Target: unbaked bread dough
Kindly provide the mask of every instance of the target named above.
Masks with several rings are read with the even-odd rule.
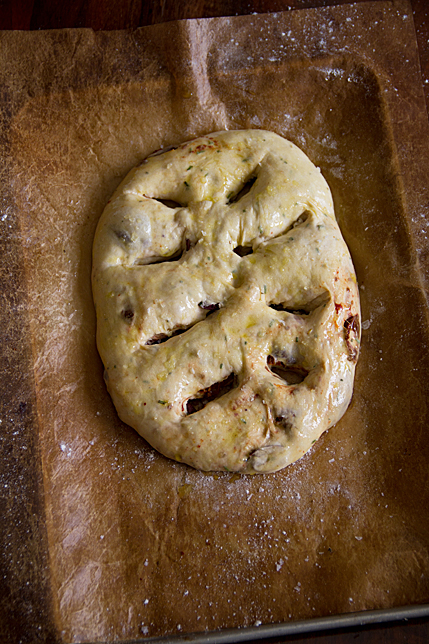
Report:
[[[303,456],[324,431],[340,419],[351,399],[360,338],[359,296],[353,264],[335,218],[330,190],[320,172],[298,147],[274,133],[258,130],[217,132],[152,155],[127,175],[107,205],[96,230],[93,253],[93,290],[97,316],[97,344],[105,369],[105,381],[121,419],[136,429],[155,448],[168,457],[205,471],[218,470],[251,473],[277,471]]]

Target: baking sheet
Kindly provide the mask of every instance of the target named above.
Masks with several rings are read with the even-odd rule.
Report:
[[[403,2],[378,2],[278,14],[175,22],[128,32],[94,33],[88,30],[1,34],[2,244],[1,272],[6,305],[1,322],[3,337],[2,427],[4,503],[5,605],[0,618],[6,641],[45,639],[64,642],[119,640],[306,621],[315,618],[429,602],[427,392],[429,376],[427,291],[428,127],[420,81],[410,6]],[[251,127],[268,128],[293,140],[321,168],[333,191],[337,215],[356,267],[362,297],[363,341],[353,402],[345,417],[298,463],[277,474],[251,477],[226,474],[206,475],[162,458],[118,419],[103,385],[102,367],[95,348],[95,320],[90,287],[91,245],[96,224],[107,200],[126,172],[152,151],[214,130]]]

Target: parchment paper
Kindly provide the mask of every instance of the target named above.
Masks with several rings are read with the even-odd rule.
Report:
[[[127,32],[58,31],[0,34],[2,182],[1,191],[3,375],[2,390],[3,579],[2,641],[96,642],[257,625],[429,601],[428,352],[428,127],[418,67],[410,6],[403,1],[370,3],[268,15],[175,22]],[[120,422],[104,387],[101,363],[95,347],[95,317],[90,286],[91,250],[95,226],[110,195],[130,168],[153,151],[215,130],[264,127],[297,143],[322,170],[333,191],[338,220],[352,253],[362,293],[363,335],[353,403],[345,416],[299,462],[271,476],[205,475],[159,456],[130,428]]]

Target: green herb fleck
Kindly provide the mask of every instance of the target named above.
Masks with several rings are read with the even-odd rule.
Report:
[[[223,369],[223,363],[220,364],[220,369]]]
[[[187,168],[187,172],[188,171],[194,167],[191,165]]]
[[[243,418],[240,419],[242,423],[246,424],[246,420]]]
[[[311,444],[313,445],[316,441],[316,439],[314,439]]]
[[[187,181],[184,181],[184,185],[188,188],[189,188],[189,185]]]
[[[295,342],[299,342],[299,338],[297,336],[295,339]]]
[[[157,402],[162,405],[166,405],[168,402],[169,401],[162,400],[158,400]]]

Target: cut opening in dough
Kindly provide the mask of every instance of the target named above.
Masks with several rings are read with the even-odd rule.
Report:
[[[293,229],[306,223],[311,213],[308,210],[304,210],[301,214],[293,223],[288,230],[289,231]]]
[[[198,303],[199,307],[204,310],[207,311],[206,317],[211,314],[217,311],[221,308],[221,304],[219,303],[211,303],[206,301],[202,301]]]
[[[270,371],[286,382],[289,385],[299,384],[305,380],[309,372],[303,367],[297,364],[291,364],[270,354],[267,358],[267,365]]]
[[[164,343],[168,340],[173,337],[181,334],[188,330],[190,326],[183,328],[178,328],[174,330],[169,334],[161,333],[156,334],[146,341],[144,345],[151,345]]]
[[[255,183],[257,179],[257,175],[252,174],[244,182],[236,193],[227,197],[229,205],[237,202],[241,199],[247,194],[248,194]]]
[[[197,392],[193,398],[187,400],[185,407],[185,411],[186,415],[190,415],[204,408],[208,403],[220,398],[236,387],[238,383],[238,379],[235,373],[232,373],[224,379],[215,383],[208,387]]]
[[[269,307],[277,311],[284,311],[296,315],[307,316],[315,310],[328,304],[331,298],[329,291],[325,290],[317,296],[307,301],[297,301],[291,302],[291,301],[280,303],[270,303]]]
[[[239,257],[243,257],[252,253],[253,253],[253,247],[250,245],[239,245],[233,249],[233,252],[239,256]]]
[[[291,414],[289,413],[285,413],[287,414],[282,414],[275,416],[274,420],[274,424],[286,433],[290,433],[294,424],[291,421]]]
[[[297,307],[293,306],[293,307],[288,306],[285,304],[271,304],[270,307],[271,308],[277,311],[283,311],[296,315],[306,316],[309,315],[310,311],[305,308],[302,308],[298,306]]]
[[[180,203],[170,199],[169,199],[150,197],[154,200],[158,202],[171,209],[174,209],[183,208],[183,205]]]
[[[122,316],[128,324],[132,324],[135,314],[135,313],[130,306],[129,306],[120,311]]]
[[[189,251],[195,244],[192,243],[190,239],[186,238],[184,241],[184,246],[183,246],[169,255],[159,256],[155,256],[143,257],[139,258],[134,261],[134,266],[144,266],[154,264],[158,264],[166,262],[172,262],[179,261],[185,253]]]
[[[359,350],[360,324],[359,315],[355,314],[355,315],[350,316],[345,320],[344,325],[345,342],[346,342],[348,353],[348,360],[352,362],[356,361],[358,356]]]
[[[180,248],[179,250],[170,255],[166,256],[153,256],[151,257],[138,259],[135,263],[135,265],[144,265],[157,264],[167,262],[171,262],[178,261],[182,256],[184,251]]]

